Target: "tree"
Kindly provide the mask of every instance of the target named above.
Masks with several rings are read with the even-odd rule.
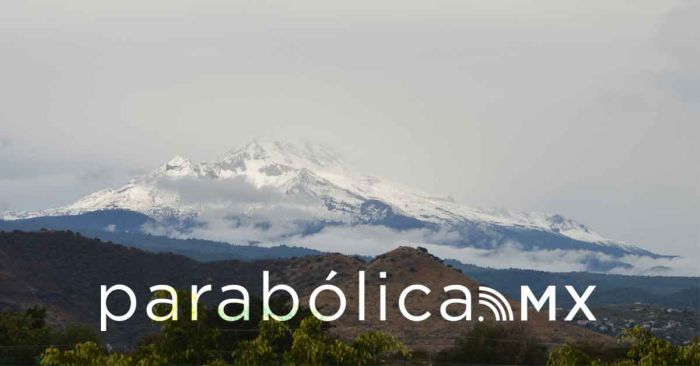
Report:
[[[85,342],[78,344],[71,350],[62,351],[55,347],[51,347],[45,350],[42,356],[41,363],[42,366],[129,366],[133,364],[131,357],[120,353],[107,354],[95,342]]]
[[[592,361],[590,357],[587,354],[571,345],[567,344],[553,349],[548,356],[547,365],[550,366],[569,366],[590,365]]]
[[[679,351],[678,360],[680,364],[683,364],[695,366],[700,366],[700,336],[696,336],[690,344],[686,346],[681,347]]]
[[[352,341],[351,346],[355,358],[353,363],[365,365],[366,364],[383,364],[386,362],[385,358],[389,356],[398,355],[402,357],[409,357],[409,352],[406,346],[395,337],[379,332],[374,331],[361,334]]]
[[[649,366],[678,365],[700,366],[700,340],[696,337],[691,344],[684,346],[676,346],[665,340],[660,339],[652,334],[649,330],[641,327],[635,327],[624,331],[620,339],[628,348],[625,358],[603,361],[599,359],[594,359],[587,353],[572,345],[566,345],[556,348],[549,354],[548,365],[614,365],[618,366],[629,365]]]
[[[447,362],[456,362],[490,364],[544,364],[547,358],[546,348],[530,338],[524,328],[516,326],[508,327],[498,324],[477,323],[470,332],[456,340],[452,348],[441,353],[438,358]]]
[[[167,364],[192,364],[201,365],[217,358],[217,340],[220,335],[219,331],[215,326],[210,326],[212,314],[203,303],[198,305],[197,312],[197,320],[193,321],[190,313],[191,305],[191,297],[188,291],[177,291],[178,305],[176,310],[179,316],[177,321],[168,320],[157,324],[161,324],[161,330],[158,335],[146,338],[139,345],[134,353],[144,366]],[[154,307],[154,314],[161,316],[171,312],[168,305],[159,304]],[[163,294],[156,294],[156,299]]]
[[[249,366],[262,365],[274,366],[283,364],[284,358],[284,346],[291,337],[291,332],[289,328],[284,322],[272,321],[261,321],[259,325],[260,333],[255,339],[242,342],[238,345],[238,349],[232,355],[237,365],[245,365]]]
[[[51,344],[66,345],[73,346],[76,344],[86,342],[93,342],[99,345],[99,338],[95,330],[87,325],[77,324],[68,324],[63,329],[53,330],[51,333]]]
[[[330,364],[341,365],[351,365],[384,364],[386,358],[396,355],[407,357],[409,353],[405,345],[395,337],[378,332],[371,332],[362,334],[349,343],[333,339],[328,335],[323,323],[314,317],[309,316],[303,319],[299,327],[292,332],[285,323],[274,321],[260,321],[260,334],[256,339],[241,343],[233,356],[235,365],[298,365],[313,366]]]
[[[247,322],[224,322],[203,304],[198,307],[197,320],[192,322],[189,312],[191,297],[182,292],[178,297],[178,321],[162,321],[160,332],[143,337],[132,353],[107,352],[98,342],[97,334],[84,327],[73,325],[52,333],[44,321],[45,312],[35,309],[26,312],[0,317],[0,329],[11,330],[4,333],[21,340],[33,337],[37,349],[25,363],[14,358],[12,364],[31,364],[38,362],[43,366],[159,366],[177,364],[224,366],[230,363],[238,365],[302,365],[315,366],[328,364],[349,365],[381,364],[397,355],[403,357],[409,355],[407,348],[395,337],[378,332],[365,333],[348,342],[332,338],[328,332],[329,325],[312,316],[298,317],[287,322],[261,321],[261,313],[251,314],[251,318],[260,320],[258,324]],[[38,352],[42,345],[50,341],[62,345],[76,344],[66,349],[54,345]],[[157,316],[172,311],[168,306],[157,306],[153,309]],[[45,330],[45,337],[39,337],[32,333],[33,329]],[[273,304],[277,310],[285,309],[286,303],[281,302]],[[237,349],[231,355],[229,349]]]
[[[642,366],[663,366],[671,364],[675,364],[678,356],[678,350],[670,342],[655,337],[649,330],[642,327],[636,327],[624,331],[621,339],[630,343],[630,348],[628,352],[628,356]]]
[[[45,320],[46,312],[44,308],[38,307],[31,307],[23,312],[0,312],[0,344],[4,346],[0,348],[0,364],[10,365],[21,364],[35,364],[45,345],[49,343],[50,337],[50,330],[47,326]]]
[[[330,348],[334,344],[324,332],[322,328],[322,323],[316,318],[310,317],[304,319],[301,323],[299,328],[294,331],[292,345],[289,351],[285,354],[285,358],[288,363],[298,363],[304,365],[313,366],[325,364],[331,356]]]

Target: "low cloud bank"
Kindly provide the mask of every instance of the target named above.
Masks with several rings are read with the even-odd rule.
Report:
[[[602,262],[622,262],[630,267],[616,267],[608,273],[643,275],[687,275],[696,276],[700,274],[694,258],[655,258],[632,255],[621,257],[616,257],[601,253],[584,250],[524,250],[518,243],[512,242],[495,249],[461,248],[443,245],[425,240],[435,238],[425,230],[414,230],[401,232],[383,227],[371,226],[360,226],[358,227],[340,227],[328,228],[315,235],[296,239],[295,244],[325,251],[334,251],[352,254],[377,255],[395,248],[401,245],[425,247],[432,253],[442,258],[447,258],[484,267],[533,269],[556,272],[581,271],[589,270],[587,264],[593,261]]]
[[[680,258],[655,258],[633,255],[619,257],[588,250],[539,249],[527,250],[517,242],[510,242],[493,249],[467,247],[461,248],[442,244],[456,241],[460,235],[454,231],[419,229],[399,231],[382,226],[370,225],[334,225],[333,223],[350,222],[351,218],[340,213],[328,211],[318,198],[309,194],[287,195],[272,189],[260,188],[243,179],[235,179],[224,181],[217,180],[166,179],[158,182],[159,188],[178,194],[183,203],[204,208],[196,219],[203,225],[192,227],[186,234],[169,227],[153,226],[144,228],[148,233],[181,238],[192,237],[241,244],[253,243],[268,246],[283,244],[300,246],[325,251],[374,256],[391,250],[399,246],[423,246],[437,256],[483,267],[532,269],[556,272],[585,271],[595,268],[609,268],[608,273],[643,275],[700,275],[700,270],[697,265],[700,253],[690,253]],[[326,222],[314,229],[313,223]]]
[[[384,253],[400,246],[422,246],[437,256],[483,267],[532,269],[555,272],[588,271],[590,263],[621,263],[625,265],[615,266],[608,273],[636,275],[677,275],[696,276],[700,275],[696,258],[687,257],[671,258],[655,258],[632,255],[617,257],[597,252],[585,250],[547,250],[543,249],[525,250],[516,242],[511,242],[494,249],[484,249],[468,247],[461,248],[439,244],[450,233],[434,232],[426,229],[399,231],[381,226],[328,226],[316,233],[309,235],[291,235],[287,233],[303,231],[302,224],[295,221],[277,222],[270,226],[264,226],[252,224],[231,225],[230,221],[220,219],[219,215],[213,214],[207,225],[195,229],[186,235],[160,232],[173,236],[192,237],[243,244],[254,242],[264,246],[284,244],[300,246],[328,252],[338,252],[351,255],[355,254],[372,256]],[[276,212],[284,216],[285,209],[278,207]],[[294,208],[287,208],[295,212]]]

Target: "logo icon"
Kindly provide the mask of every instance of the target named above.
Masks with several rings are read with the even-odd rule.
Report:
[[[488,307],[492,312],[496,321],[514,321],[513,311],[510,305],[504,296],[497,291],[491,288],[479,285],[478,304]],[[483,316],[479,316],[478,321],[484,321]]]

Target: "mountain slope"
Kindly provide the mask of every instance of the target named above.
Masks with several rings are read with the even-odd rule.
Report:
[[[607,256],[602,260],[593,257],[587,264],[591,270],[607,270],[628,265],[614,258],[628,255],[660,257],[652,252],[601,236],[585,226],[558,215],[473,209],[449,200],[418,193],[373,177],[354,173],[327,149],[308,144],[255,139],[215,160],[197,164],[178,156],[149,174],[131,181],[121,188],[100,190],[64,207],[33,212],[17,212],[4,214],[3,220],[15,220],[49,216],[66,216],[106,210],[128,210],[146,215],[153,220],[142,227],[146,232],[181,237],[195,237],[233,242],[266,243],[284,242],[310,246],[303,238],[335,228],[376,227],[410,234],[404,240],[462,248],[467,247],[489,250],[511,245],[525,251],[544,250],[589,251]],[[350,254],[355,248],[334,248]]]
[[[302,304],[306,305],[311,292],[320,285],[327,283],[326,276],[332,270],[339,273],[332,283],[341,288],[347,297],[347,308],[343,317],[333,323],[333,332],[341,337],[350,337],[369,330],[381,330],[398,336],[413,348],[435,351],[451,346],[455,338],[468,332],[476,322],[447,322],[440,317],[440,304],[448,297],[440,290],[447,284],[462,284],[474,292],[473,305],[475,316],[484,315],[487,322],[494,318],[488,309],[476,303],[477,283],[445,265],[438,259],[414,249],[403,247],[382,255],[368,263],[349,256],[334,254],[277,260],[245,261],[225,261],[200,263],[178,255],[150,253],[79,236],[69,232],[11,233],[0,232],[0,309],[21,309],[37,304],[47,306],[52,323],[81,323],[99,327],[100,285],[125,284],[134,290],[138,304],[134,317],[125,322],[112,325],[108,332],[101,334],[112,344],[132,344],[140,337],[156,329],[146,318],[145,307],[150,298],[149,286],[167,284],[179,289],[186,289],[193,285],[212,284],[214,290],[202,297],[202,303],[214,306],[232,295],[219,292],[222,285],[241,284],[259,299],[262,289],[262,270],[270,271],[270,284],[286,283],[298,291]],[[543,342],[558,343],[583,340],[604,343],[613,342],[610,338],[561,321],[550,322],[541,314],[531,312],[529,322],[518,322],[536,339]],[[430,320],[418,324],[400,316],[397,305],[398,293],[407,285],[420,282],[434,290],[432,296],[411,295],[406,304],[414,311],[430,310],[434,315]],[[366,321],[357,321],[357,272],[364,269],[367,274]],[[378,321],[378,286],[381,282],[387,286],[387,322]],[[330,313],[337,300],[327,296],[327,290],[318,298],[319,310]],[[117,314],[122,314],[128,304],[116,295],[109,307]],[[510,301],[518,320],[519,303]],[[388,273],[387,280],[380,280],[378,274],[381,270]]]

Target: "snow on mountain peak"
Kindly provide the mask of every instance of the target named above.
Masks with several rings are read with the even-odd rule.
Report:
[[[181,177],[188,176],[197,175],[198,171],[198,167],[189,160],[179,155],[177,155],[172,158],[165,164],[154,172],[154,173],[159,175],[162,174],[173,177]]]
[[[518,213],[471,208],[453,201],[431,197],[376,178],[354,173],[346,167],[331,149],[312,144],[307,141],[293,142],[255,137],[212,162],[195,163],[178,155],[146,176],[133,180],[119,189],[107,189],[93,193],[70,205],[60,208],[4,216],[10,219],[44,216],[69,215],[108,209],[124,209],[139,212],[165,222],[206,216],[219,215],[225,222],[235,216],[239,221],[257,216],[264,226],[275,220],[287,222],[280,227],[296,227],[300,221],[345,223],[349,225],[380,222],[398,227],[446,227],[458,232],[469,240],[478,232],[503,238],[501,234],[495,234],[486,226],[524,230],[538,230],[584,242],[608,245],[620,245],[620,243],[602,237],[586,227],[562,216],[539,213]],[[468,236],[463,230],[473,230]]]
[[[228,152],[220,161],[224,163],[252,161],[259,161],[271,164],[284,165],[293,168],[299,169],[303,168],[310,169],[319,169],[337,167],[343,165],[337,155],[330,148],[313,144],[306,140],[302,140],[295,142],[263,138],[253,138],[239,147]]]
[[[176,169],[180,167],[185,166],[191,165],[191,161],[179,155],[175,155],[174,157],[169,160],[166,164],[166,168],[169,169]]]

